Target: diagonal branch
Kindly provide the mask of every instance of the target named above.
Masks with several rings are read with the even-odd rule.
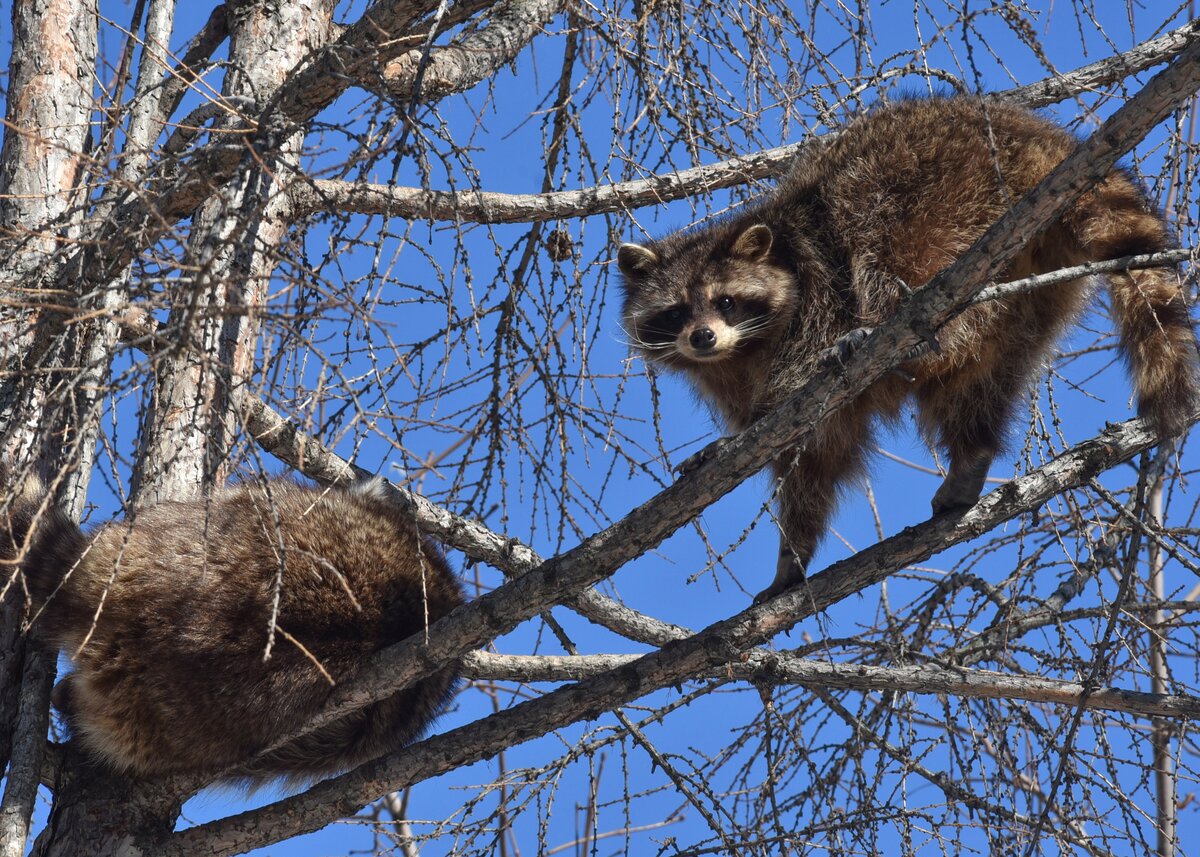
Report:
[[[352,813],[379,795],[489,757],[502,750],[658,690],[745,660],[745,649],[758,645],[838,602],[939,551],[975,537],[1036,508],[1063,491],[1083,485],[1098,474],[1156,444],[1157,438],[1140,419],[1109,426],[1101,435],[1077,445],[1049,463],[994,490],[960,516],[945,515],[908,529],[825,569],[794,590],[713,625],[686,640],[671,643],[630,663],[422,742],[274,804],[176,833],[164,849],[164,857],[225,854],[249,849],[315,829]],[[762,672],[756,678],[770,682],[770,673]]]

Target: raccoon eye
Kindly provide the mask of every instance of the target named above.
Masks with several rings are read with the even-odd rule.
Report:
[[[722,296],[715,301],[715,305],[718,310],[723,313],[727,313],[734,308],[735,302],[730,296]]]
[[[662,344],[673,341],[683,327],[688,315],[686,308],[681,306],[676,306],[661,311],[639,326],[638,335],[642,341],[652,344]]]

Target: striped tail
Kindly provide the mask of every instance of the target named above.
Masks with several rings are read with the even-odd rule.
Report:
[[[1185,299],[1182,277],[1173,268],[1156,268],[1108,274],[1108,284],[1121,347],[1139,398],[1139,414],[1147,418],[1164,438],[1182,434],[1200,407],[1200,385],[1197,378],[1198,351],[1194,327]],[[1082,200],[1065,221],[1075,233],[1089,259],[1096,261],[1157,252],[1173,246],[1165,222],[1149,207],[1135,184],[1122,173],[1115,173]]]

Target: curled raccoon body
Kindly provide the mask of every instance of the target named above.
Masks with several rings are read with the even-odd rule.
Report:
[[[440,552],[384,494],[381,482],[362,482],[348,490],[311,488],[283,480],[225,488],[204,499],[160,504],[86,534],[45,501],[39,484],[28,483],[11,505],[0,553],[17,563],[31,602],[34,633],[69,656],[75,667],[55,688],[55,702],[88,755],[114,769],[145,778],[177,773],[213,774],[254,785],[279,777],[297,783],[344,770],[398,748],[418,737],[444,706],[457,678],[446,669],[249,763],[257,752],[304,724],[321,709],[336,683],[351,677],[377,650],[418,633],[462,603],[461,587]]]
[[[797,390],[841,337],[889,318],[909,287],[918,287],[948,265],[1069,154],[1076,142],[1070,134],[1023,108],[963,97],[910,100],[876,110],[853,122],[833,140],[804,153],[775,189],[717,222],[672,234],[647,244],[622,244],[617,257],[625,293],[624,322],[635,350],[660,367],[682,372],[735,430],[741,430]],[[977,499],[1017,401],[1030,383],[1063,328],[1086,302],[1087,282],[1078,280],[972,307],[938,332],[941,352],[916,359],[904,367],[913,380],[887,375],[830,418],[804,451],[785,453],[775,462],[783,536],[776,578],[757,600],[776,594],[801,579],[831,513],[839,486],[861,470],[875,417],[894,418],[908,396],[916,398],[921,431],[948,454],[949,472],[932,500],[935,513],[972,504]],[[1140,410],[1164,436],[1180,433],[1197,406],[1197,344],[1178,273],[1169,268],[1112,273],[1107,278],[1120,343],[1138,393]],[[1116,170],[1025,247],[1007,270],[1008,279],[1170,247],[1169,229],[1127,175]]]

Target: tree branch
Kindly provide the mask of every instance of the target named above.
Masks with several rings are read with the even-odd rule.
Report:
[[[669,686],[748,660],[745,650],[792,628],[795,624],[937,552],[980,535],[1018,515],[1029,512],[1065,490],[1083,485],[1100,473],[1154,445],[1158,439],[1140,419],[1112,425],[1099,436],[1079,444],[1047,464],[992,491],[960,516],[944,515],[905,530],[825,569],[802,585],[765,604],[752,607],[685,640],[671,643],[630,663],[427,740],[274,804],[175,833],[164,850],[164,857],[223,854],[249,849],[315,829],[346,816],[380,795],[491,756],[504,749]],[[412,641],[395,646],[397,658],[417,650]],[[435,645],[443,628],[434,626],[430,634]],[[1189,703],[1180,703],[1176,717],[1191,709]],[[764,672],[757,678],[771,680]]]
[[[1112,688],[1087,688],[1083,683],[1014,675],[991,671],[930,665],[886,667],[801,658],[783,653],[755,650],[740,660],[707,668],[690,679],[733,679],[755,683],[794,684],[817,687],[865,691],[885,691],[924,694],[951,694],[965,698],[1013,699],[1126,713],[1149,718],[1200,719],[1200,697],[1154,692],[1150,693]],[[567,682],[588,679],[636,663],[642,655],[604,654],[577,656],[506,655],[477,650],[463,657],[462,677],[477,680],[533,682]]]
[[[435,48],[430,52],[419,94],[413,91],[422,58],[422,50],[411,49],[385,65],[382,71],[383,83],[393,96],[408,100],[416,96],[422,99],[439,98],[471,88],[494,73],[511,60],[535,37],[563,6],[562,0],[509,0],[496,6],[489,14],[490,20],[488,25],[446,46]],[[375,80],[362,82],[370,88]]]
[[[357,213],[458,222],[489,223],[537,222],[601,214],[649,206],[777,176],[809,144],[804,141],[658,176],[575,190],[541,194],[517,194],[472,190],[456,192],[331,180],[294,183],[289,189],[292,218],[301,219],[317,212]],[[1169,60],[1189,46],[1200,41],[1200,22],[1194,21],[1166,35],[1148,41],[1125,53],[1081,68],[1073,72],[1024,87],[994,93],[990,97],[1034,107],[1054,103]]]
[[[1128,256],[1099,262],[1087,262],[1079,265],[1047,272],[1008,282],[985,286],[972,300],[972,304],[980,304],[1018,294],[1034,291],[1044,287],[1085,277],[1114,272],[1159,267],[1171,267],[1186,261],[1195,262],[1197,251],[1191,248]]]
[[[199,72],[219,46],[229,37],[227,6],[223,2],[214,8],[207,21],[187,45],[183,56],[170,72],[163,85],[159,100],[157,120],[160,127],[174,113],[185,94],[199,79]]]
[[[1167,61],[1200,40],[1200,19],[1195,19],[1177,29],[1156,38],[1148,40],[1123,53],[1112,56],[1067,73],[1050,77],[1036,83],[995,93],[994,97],[1023,104],[1030,107],[1043,106],[1095,90]]]
[[[36,800],[49,721],[49,699],[56,672],[56,654],[31,646],[26,646],[20,696],[16,714],[11,760],[0,809],[0,857],[23,857],[30,831],[30,824]]]

